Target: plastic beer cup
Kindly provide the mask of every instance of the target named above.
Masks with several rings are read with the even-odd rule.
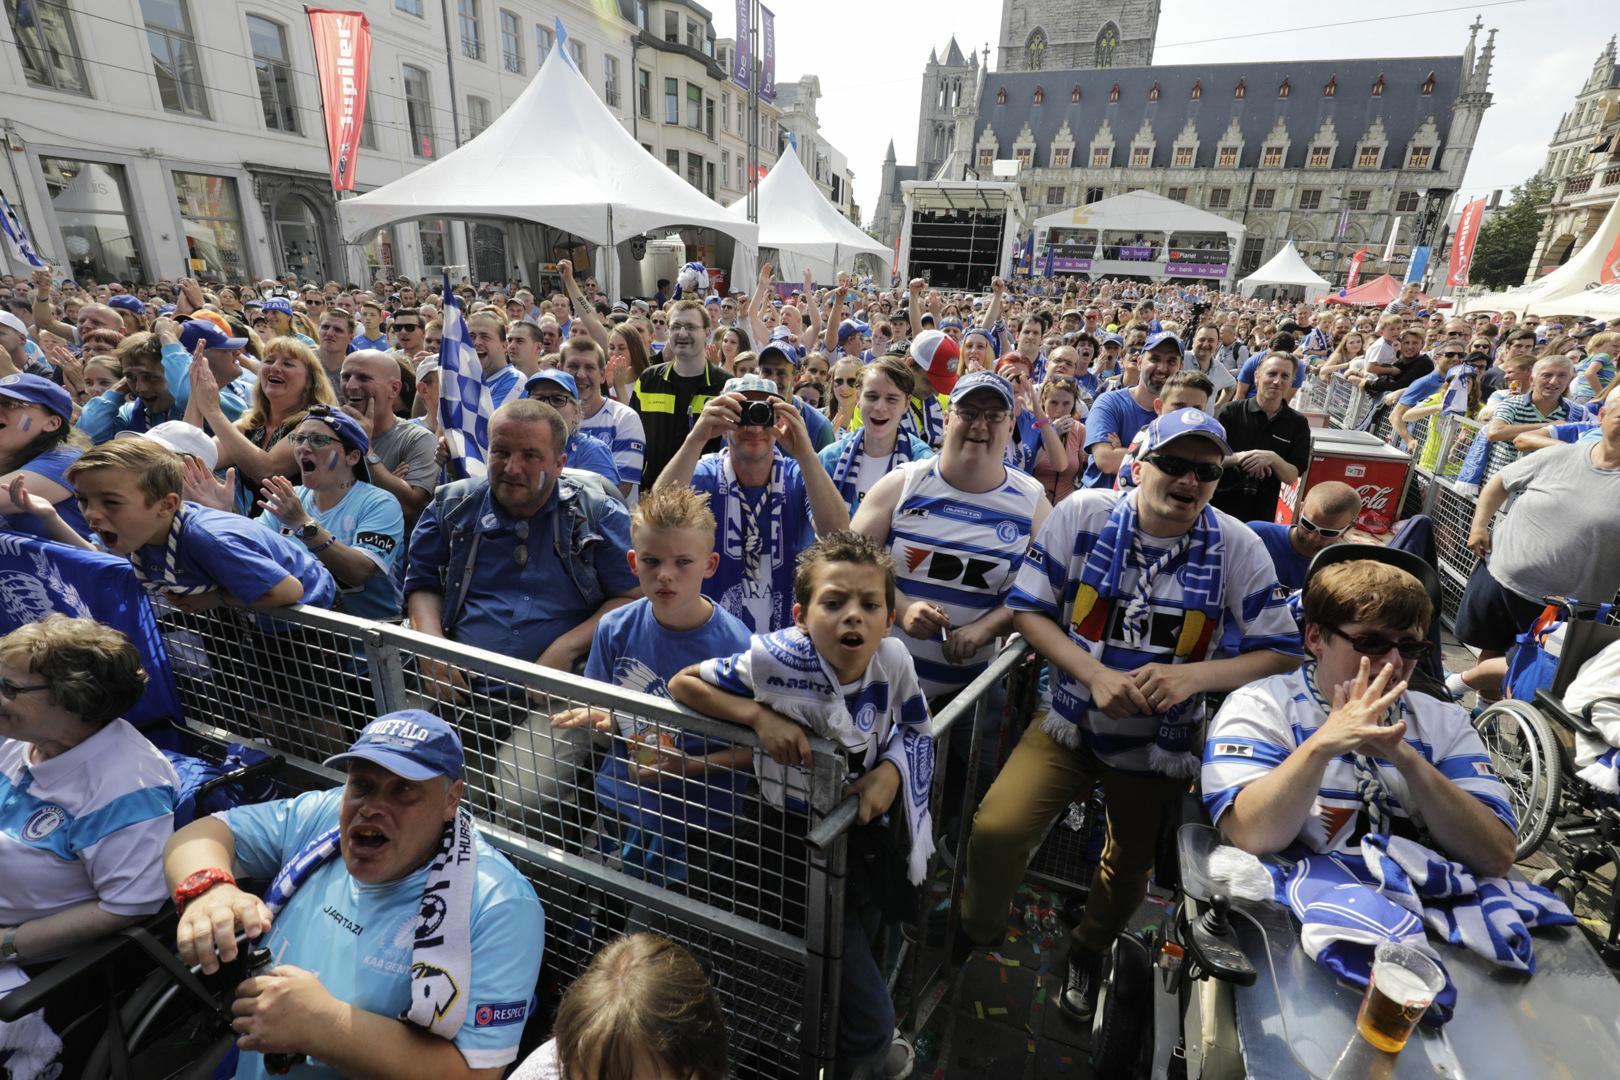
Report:
[[[1445,977],[1438,964],[1425,954],[1411,947],[1395,943],[1384,943],[1376,947],[1370,978],[1357,1016],[1356,1027],[1361,1036],[1378,1049],[1392,1053],[1400,1051],[1407,1042],[1413,1028],[1445,985]]]

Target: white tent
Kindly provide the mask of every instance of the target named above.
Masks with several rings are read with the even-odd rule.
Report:
[[[1617,199],[1591,239],[1564,264],[1523,287],[1477,296],[1467,301],[1461,311],[1466,313],[1511,311],[1517,314],[1572,315],[1609,319],[1620,317],[1620,281],[1620,199]]]
[[[1116,232],[1169,235],[1179,233],[1224,233],[1230,238],[1232,251],[1237,251],[1246,229],[1238,222],[1141,189],[1038,218],[1035,223],[1037,230],[1084,228]]]
[[[791,149],[782,154],[758,187],[759,247],[778,251],[776,277],[787,282],[801,278],[806,269],[822,284],[831,284],[839,270],[848,268],[854,256],[861,253],[875,255],[886,269],[893,252],[885,245],[869,236],[843,215],[827,200],[805,170],[796,153]],[[747,199],[746,195],[727,208],[739,219],[746,219]]]
[[[594,244],[617,246],[654,230],[680,226],[708,227],[736,240],[731,280],[746,289],[752,282],[759,227],[732,214],[653,159],[608,110],[574,66],[565,49],[556,48],[518,98],[478,136],[446,156],[372,192],[338,203],[342,229],[347,241],[356,243],[374,230],[393,223],[426,217],[503,218],[536,222],[564,230]],[[617,259],[607,258],[604,284],[617,297]]]
[[[1293,242],[1289,242],[1254,273],[1239,282],[1240,293],[1245,297],[1252,297],[1258,289],[1268,286],[1304,288],[1304,300],[1311,302],[1323,296],[1331,289],[1330,284],[1306,265]]]

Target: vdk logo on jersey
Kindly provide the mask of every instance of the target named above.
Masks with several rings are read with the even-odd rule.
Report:
[[[1000,587],[991,585],[990,575],[999,571],[1004,573],[1009,565],[1006,560],[974,555],[962,556],[924,547],[906,545],[905,560],[908,573],[915,574],[922,568],[922,575],[929,580],[945,583],[959,583],[965,588],[986,590]]]
[[[67,821],[67,812],[57,805],[46,805],[33,813],[26,821],[21,832],[22,839],[32,842],[42,840],[50,835]]]

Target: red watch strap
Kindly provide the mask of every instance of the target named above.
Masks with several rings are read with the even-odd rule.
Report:
[[[178,911],[182,913],[190,901],[200,896],[219,884],[225,883],[236,885],[236,879],[229,871],[219,868],[207,868],[193,873],[186,878],[174,889],[173,896]]]

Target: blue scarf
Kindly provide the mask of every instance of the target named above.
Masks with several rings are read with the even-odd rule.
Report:
[[[863,449],[866,427],[856,429],[845,438],[836,461],[830,471],[831,480],[853,513],[857,505],[859,475],[865,455]],[[892,470],[898,464],[910,462],[913,458],[910,440],[901,430],[897,435],[894,449],[891,454],[885,472]]]
[[[1113,671],[1129,671],[1151,662],[1174,664],[1201,661],[1219,637],[1224,617],[1224,542],[1214,509],[1206,506],[1194,526],[1144,569],[1137,510],[1138,490],[1133,490],[1118,499],[1082,566],[1069,633],[1071,639]],[[1160,714],[1149,759],[1153,769],[1166,775],[1191,777],[1197,773],[1201,712],[1197,695]],[[1158,606],[1179,606],[1185,613],[1176,648],[1171,656],[1139,648],[1149,630],[1151,588],[1161,575],[1173,572],[1183,591],[1179,601],[1158,597]],[[1048,733],[1065,745],[1078,745],[1077,734],[1056,710],[1050,710],[1046,721]],[[1123,645],[1104,642],[1115,602],[1126,605],[1118,617]],[[1131,590],[1122,585],[1127,571],[1140,567]],[[1082,717],[1091,706],[1089,695],[1075,714]]]

